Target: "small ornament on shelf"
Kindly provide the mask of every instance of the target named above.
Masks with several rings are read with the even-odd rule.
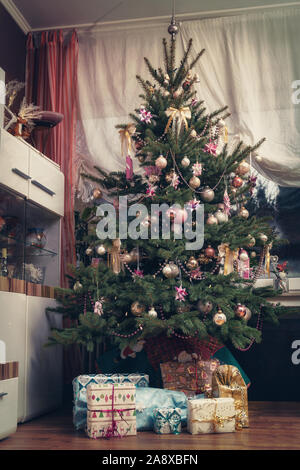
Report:
[[[271,256],[270,259],[272,267],[272,271],[275,275],[276,277],[274,280],[274,288],[279,290],[280,289],[284,292],[289,292],[289,280],[287,276],[288,272],[287,260],[279,265],[278,260],[278,256]]]

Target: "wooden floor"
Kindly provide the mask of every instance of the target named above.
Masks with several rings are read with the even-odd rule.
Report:
[[[179,436],[169,435],[160,435],[150,432],[140,432],[135,436],[118,439],[102,440],[94,440],[87,438],[83,432],[74,431],[72,420],[72,411],[68,409],[62,409],[18,426],[17,432],[13,435],[4,440],[0,441],[0,450],[117,450],[185,450],[262,450],[293,450],[300,449],[300,402],[249,402],[250,416],[250,428],[230,434],[212,434],[196,436],[183,432]]]

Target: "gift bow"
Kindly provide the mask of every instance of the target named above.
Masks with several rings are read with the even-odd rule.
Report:
[[[166,417],[158,408],[155,418],[156,421],[159,417],[163,424],[167,422],[169,425],[170,429],[173,434],[180,434],[180,432],[179,427],[181,423],[180,410],[178,409],[169,409]]]
[[[191,119],[191,112],[189,107],[181,107],[177,109],[173,107],[169,107],[165,112],[168,117],[169,117],[164,133],[166,134],[173,120],[173,126],[177,120],[178,122],[178,134],[183,124],[187,130],[188,126],[187,119]]]
[[[218,246],[219,255],[221,258],[225,258],[224,263],[224,275],[227,275],[234,271],[234,261],[237,259],[238,255],[238,250],[231,250],[228,244],[222,244]]]
[[[195,418],[191,420],[194,423],[212,423],[214,428],[214,432],[216,432],[217,427],[224,427],[224,424],[236,418],[236,412],[234,415],[230,416],[218,416],[217,413],[217,404],[218,404],[216,399],[212,399],[215,403],[215,405],[214,414],[212,418],[205,418],[203,419],[199,418]]]
[[[131,152],[133,147],[132,142],[132,137],[135,133],[136,132],[136,128],[134,124],[133,123],[129,123],[126,127],[119,130],[119,133],[121,141],[121,154],[126,156],[126,179],[130,180],[132,178],[133,174],[133,168],[132,159],[130,155]]]

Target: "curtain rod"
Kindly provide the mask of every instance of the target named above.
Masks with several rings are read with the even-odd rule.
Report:
[[[97,31],[101,28],[101,31],[107,31],[123,29],[127,29],[145,27],[153,27],[169,23],[170,17],[168,16],[160,16],[158,17],[154,17],[130,19],[123,20],[80,24],[66,25],[44,28],[31,28],[32,32],[48,31],[61,29],[62,30],[67,30],[71,29]],[[287,8],[300,6],[300,1],[295,2],[283,3],[269,5],[265,5],[240,8],[217,10],[212,10],[200,12],[181,14],[177,14],[176,17],[178,22],[197,20],[202,20],[215,17],[240,15],[247,13],[252,13],[279,9],[280,8]]]

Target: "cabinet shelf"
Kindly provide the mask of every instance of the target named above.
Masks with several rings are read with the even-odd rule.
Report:
[[[3,235],[5,234],[0,234],[0,249],[5,248],[12,248],[16,246],[24,248],[25,252],[25,257],[30,256],[30,257],[37,256],[56,256],[59,254],[51,250],[35,246],[36,245],[29,245],[24,241],[11,236]],[[8,258],[16,258],[19,256],[13,255],[8,255]]]

